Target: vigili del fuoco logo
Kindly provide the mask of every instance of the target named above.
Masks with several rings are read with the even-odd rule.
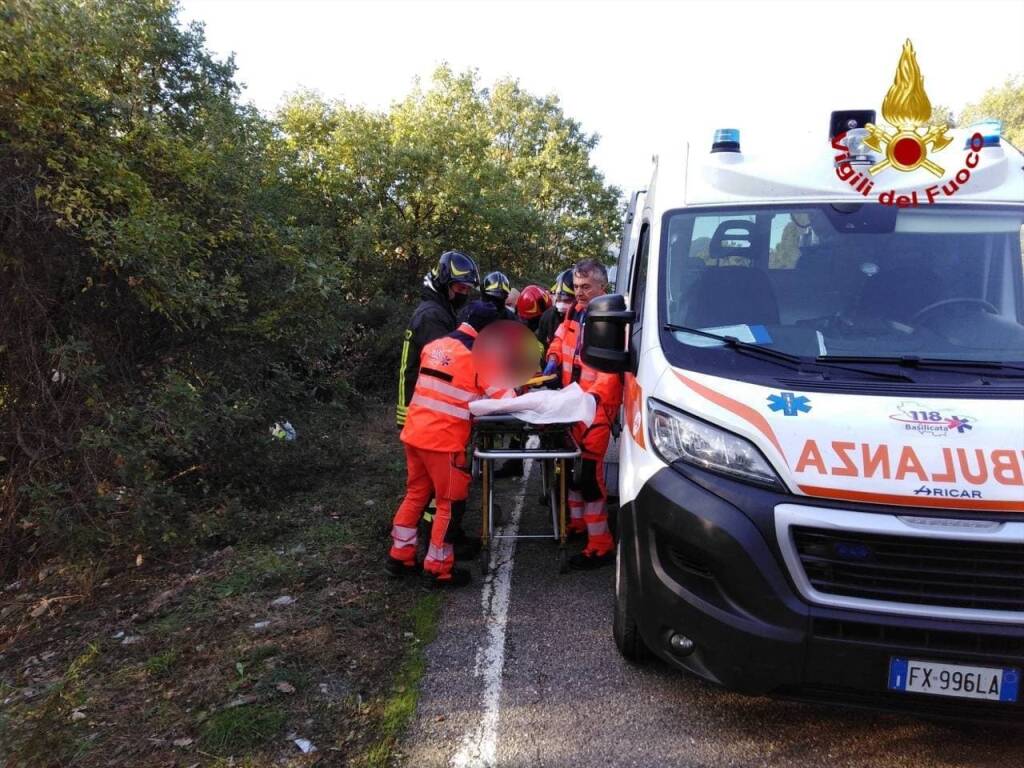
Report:
[[[910,39],[904,44],[893,83],[882,102],[882,115],[890,129],[869,122],[862,128],[854,128],[838,135],[832,141],[832,147],[840,152],[835,158],[835,171],[838,178],[866,197],[873,195],[877,177],[887,171],[912,172],[922,167],[941,181],[946,176],[945,168],[929,155],[939,155],[953,141],[945,125],[929,125],[932,108]],[[967,142],[961,166],[952,177],[920,189],[914,189],[897,194],[895,188],[877,193],[877,203],[901,207],[912,207],[932,204],[954,195],[970,181],[972,169],[978,166],[980,152],[984,145],[983,135],[975,132]]]

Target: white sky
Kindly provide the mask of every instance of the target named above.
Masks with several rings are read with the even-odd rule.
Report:
[[[235,52],[239,80],[247,86],[243,97],[269,113],[287,93],[303,86],[353,104],[384,108],[407,93],[417,75],[427,79],[438,63],[447,62],[455,69],[478,68],[483,86],[510,75],[532,93],[557,93],[567,114],[602,137],[593,159],[608,180],[628,190],[647,184],[651,154],[689,138],[709,145],[714,127],[739,127],[745,150],[784,148],[786,131],[818,131],[825,138],[832,108],[879,108],[893,77],[904,39],[912,39],[930,100],[958,110],[1013,74],[1024,72],[1024,0],[932,2],[907,0],[824,2],[621,2],[610,0],[487,0],[421,1],[181,0],[181,19],[205,21],[208,46],[220,56]]]

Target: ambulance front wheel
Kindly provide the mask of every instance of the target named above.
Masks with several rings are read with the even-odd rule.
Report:
[[[633,610],[629,577],[625,561],[626,549],[621,536],[616,544],[615,583],[615,606],[613,620],[613,635],[616,646],[623,657],[633,664],[642,665],[649,658],[649,652],[640,634]]]

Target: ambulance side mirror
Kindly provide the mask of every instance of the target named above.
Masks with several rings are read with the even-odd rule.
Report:
[[[597,297],[589,302],[585,321],[581,356],[584,363],[603,372],[614,373],[623,372],[629,367],[630,355],[626,348],[627,327],[636,317],[632,311],[627,310],[623,296],[616,294]]]

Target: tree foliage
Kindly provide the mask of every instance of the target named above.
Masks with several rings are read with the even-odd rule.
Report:
[[[537,269],[551,274],[585,255],[601,255],[618,230],[618,190],[606,185],[589,160],[598,137],[585,134],[577,122],[565,116],[555,97],[540,98],[524,92],[515,81],[501,81],[491,89],[481,88],[474,72],[458,74],[441,66],[426,89],[421,84],[384,114],[301,93],[288,100],[278,117],[287,144],[300,155],[307,194],[319,196],[351,224],[360,244],[354,254],[361,274],[378,273],[398,291],[411,290],[444,248],[460,247],[476,257],[484,270],[500,268],[514,275]]]
[[[978,102],[970,104],[966,107],[960,117],[961,124],[967,126],[976,121],[987,118],[996,118],[1003,122],[1003,136],[1018,148],[1024,148],[1024,73],[1007,79],[1003,85],[989,89]]]
[[[205,49],[201,26],[181,27],[171,0],[9,0],[0,9],[0,317],[0,569],[68,548],[93,551],[128,541],[152,547],[201,536],[228,537],[259,524],[266,501],[320,466],[336,466],[341,457],[317,454],[317,441],[273,442],[267,427],[287,415],[300,429],[315,409],[350,407],[368,386],[393,385],[400,329],[408,310],[396,299],[411,291],[442,249],[459,246],[477,256],[485,268],[546,274],[582,255],[601,254],[616,231],[618,196],[589,163],[596,140],[562,112],[556,99],[531,96],[512,81],[483,89],[474,74],[440,69],[427,88],[420,85],[387,112],[375,112],[298,93],[273,120],[239,104],[233,64],[215,60]]]

